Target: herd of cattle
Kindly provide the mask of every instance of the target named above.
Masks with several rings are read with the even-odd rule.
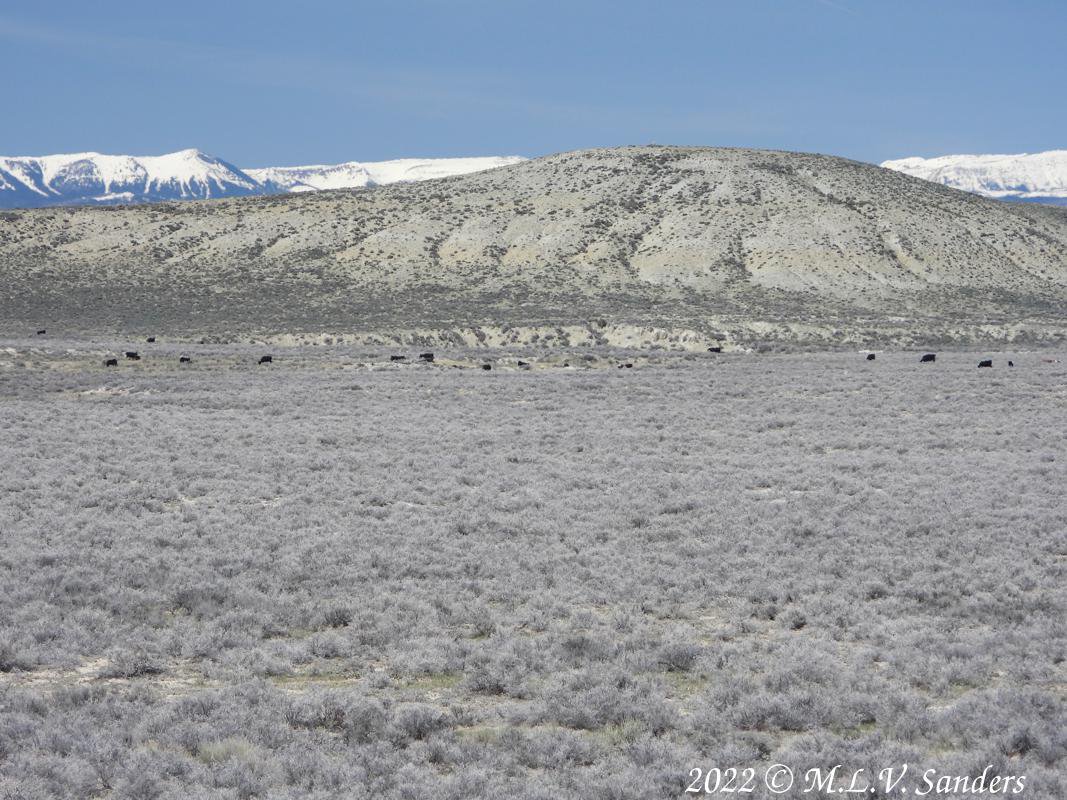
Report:
[[[419,355],[417,360],[421,363],[433,363],[435,359],[433,352],[424,352]],[[920,358],[919,363],[936,363],[936,353],[925,353]],[[124,356],[127,360],[137,361],[142,358],[137,351],[125,351]],[[978,368],[993,368],[993,359],[985,359],[978,362]],[[407,355],[391,355],[389,361],[401,363],[407,362]],[[104,367],[118,367],[118,358],[109,358],[104,361]],[[272,364],[272,355],[264,355],[259,358],[258,364]],[[191,356],[179,356],[179,364],[187,364],[192,362]],[[720,345],[707,348],[709,353],[722,353],[723,349]],[[620,369],[634,367],[632,362],[618,363]],[[876,361],[876,353],[867,353],[866,361]],[[528,369],[530,364],[519,359],[518,366],[524,369]],[[488,363],[482,363],[481,370],[488,371],[492,370],[492,365]],[[156,343],[156,336],[150,336],[146,338],[146,343]],[[47,329],[40,329],[35,333],[39,336],[47,334]],[[1013,360],[1008,360],[1007,367],[1014,367]]]
[[[920,359],[920,363],[932,363],[936,362],[936,354],[932,353],[926,353]],[[994,362],[990,359],[980,360],[977,366],[980,368],[992,368]],[[876,355],[872,353],[867,355],[867,360],[874,360]],[[1010,367],[1014,366],[1013,360],[1009,360],[1006,364]]]
[[[124,357],[126,360],[137,361],[141,360],[140,354],[136,351],[124,351]],[[118,367],[118,358],[107,358],[104,362],[104,367]],[[272,363],[272,355],[264,355],[259,358],[258,364],[268,364]],[[179,364],[187,364],[192,363],[191,356],[181,355],[178,360]],[[147,343],[155,343],[155,337],[148,337]]]
[[[419,355],[417,360],[421,363],[433,363],[435,359],[433,352],[426,352]],[[936,363],[936,353],[927,353],[921,356],[919,363]],[[390,355],[390,363],[406,363],[409,358],[405,355]],[[140,355],[135,351],[128,351],[124,353],[126,360],[140,360]],[[978,362],[978,368],[992,368],[993,364],[992,359],[985,359]],[[272,364],[272,355],[262,355],[257,364]],[[117,366],[118,362],[117,358],[108,358],[104,363],[106,367]],[[531,366],[529,362],[520,360],[516,363],[520,369],[527,369]],[[624,362],[617,365],[619,369],[633,368],[634,364],[630,362]],[[182,356],[178,359],[180,364],[191,363],[191,358],[187,356]],[[867,353],[866,361],[876,361],[876,353]],[[714,347],[707,350],[712,353],[722,353],[722,347]],[[488,363],[483,363],[481,369],[489,372],[493,366]],[[1008,359],[1007,366],[1014,367],[1013,361]],[[155,342],[155,337],[148,337],[147,342]],[[563,366],[570,366],[566,362]]]

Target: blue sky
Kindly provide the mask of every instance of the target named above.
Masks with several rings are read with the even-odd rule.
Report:
[[[5,76],[0,154],[25,155],[92,150],[147,155],[195,146],[246,167],[424,156],[515,154],[534,156],[562,150],[646,142],[764,147],[829,153],[870,161],[903,156],[971,152],[1025,152],[1067,147],[1067,2],[1030,0],[681,0],[596,2],[544,0],[383,0],[379,2],[246,2],[242,0],[51,2],[0,4],[0,69]]]

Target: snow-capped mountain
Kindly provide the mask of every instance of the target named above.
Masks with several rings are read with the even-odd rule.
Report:
[[[110,204],[239,196],[260,193],[259,184],[235,166],[194,149],[189,149],[161,156],[141,157],[87,153],[33,157],[0,157],[0,207],[24,207],[73,204]]]
[[[514,157],[415,159],[365,163],[351,162],[338,165],[268,168],[243,170],[194,148],[166,155],[141,157],[87,153],[33,157],[0,157],[0,208],[36,207],[58,205],[105,205],[216,198],[344,188],[359,188],[403,181],[415,181],[461,174],[517,163],[525,159]]]
[[[492,157],[426,159],[403,159],[379,162],[348,162],[336,165],[324,165],[246,169],[246,173],[264,185],[279,191],[302,191],[366,187],[401,182],[425,180],[469,173],[519,163],[526,159],[516,156]]]
[[[1005,155],[953,155],[926,159],[917,157],[886,161],[880,166],[966,191],[997,199],[1067,205],[1067,149],[1031,154]]]

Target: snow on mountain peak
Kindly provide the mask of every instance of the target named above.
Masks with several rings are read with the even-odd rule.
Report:
[[[1031,154],[950,155],[932,158],[911,157],[883,162],[880,166],[991,198],[1067,205],[1067,149]]]
[[[425,180],[464,174],[520,163],[524,158],[517,156],[498,157],[447,158],[435,159],[403,159],[379,162],[346,162],[341,164],[245,169],[247,174],[279,191],[298,191],[357,188],[401,182]]]
[[[158,156],[109,155],[92,152],[31,157],[0,157],[0,207],[29,207],[53,205],[102,204],[198,199],[364,187],[458,175],[517,163],[525,159],[517,156],[433,159],[404,159],[391,161],[242,170],[225,161],[193,148]]]
[[[92,152],[31,157],[0,157],[0,206],[11,207],[44,205],[93,203],[106,204],[118,202],[198,199],[256,193],[259,184],[234,166],[194,149],[158,156],[109,155]]]

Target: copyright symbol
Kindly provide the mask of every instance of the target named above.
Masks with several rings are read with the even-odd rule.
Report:
[[[772,794],[782,794],[788,791],[793,784],[794,778],[793,772],[788,766],[781,764],[775,764],[768,768],[764,777],[765,784]]]

